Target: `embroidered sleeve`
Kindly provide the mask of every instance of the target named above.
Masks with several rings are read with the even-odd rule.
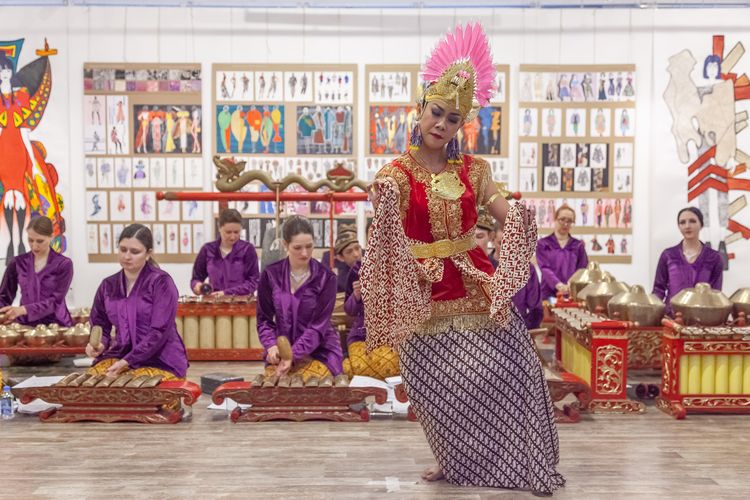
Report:
[[[391,177],[396,181],[400,195],[399,209],[401,220],[406,218],[407,209],[410,197],[410,193],[411,189],[409,179],[402,169],[398,167],[395,163],[388,163],[380,169],[376,175],[376,179],[379,178]]]
[[[510,209],[506,218],[498,260],[498,267],[491,281],[491,289],[492,301],[490,315],[502,326],[506,326],[511,318],[511,306],[513,298],[518,291],[522,289],[529,280],[530,272],[529,262],[536,249],[537,235],[536,221],[533,219],[527,228],[524,223],[525,208],[517,202]]]
[[[380,202],[372,226],[372,233],[368,242],[368,249],[364,257],[360,273],[367,331],[366,343],[368,352],[384,344],[397,349],[399,344],[416,330],[418,326],[430,317],[431,286],[419,264],[413,257],[399,215],[396,198],[396,191],[389,185],[383,189]]]

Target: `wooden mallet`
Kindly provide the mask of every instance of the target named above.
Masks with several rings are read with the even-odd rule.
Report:
[[[94,349],[98,349],[101,343],[103,332],[101,326],[97,325],[92,327],[89,339],[89,343]]]

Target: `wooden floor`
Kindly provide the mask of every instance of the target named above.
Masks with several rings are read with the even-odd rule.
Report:
[[[175,425],[103,424],[42,424],[34,417],[20,415],[10,421],[0,421],[0,471],[4,478],[0,498],[98,498],[314,498],[385,498],[428,499],[533,498],[526,492],[454,487],[444,482],[426,483],[419,480],[419,473],[434,462],[418,423],[384,418],[361,424],[297,423],[232,424],[224,411],[208,411],[209,398],[205,394],[195,408],[192,420]],[[747,498],[750,484],[750,416],[690,416],[678,422],[651,407],[641,416],[587,416],[582,423],[559,426],[562,454],[559,470],[567,477],[567,486],[554,495],[561,499],[604,498],[690,499]],[[261,363],[193,363],[188,377],[197,382],[201,374],[220,371],[246,376],[260,372]],[[65,374],[73,370],[64,363],[42,369],[10,367],[13,377],[35,372]]]

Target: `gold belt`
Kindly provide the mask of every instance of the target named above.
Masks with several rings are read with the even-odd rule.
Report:
[[[470,250],[476,246],[476,242],[473,234],[469,234],[456,240],[443,239],[430,243],[411,245],[411,251],[413,256],[418,259],[437,258],[447,258]]]

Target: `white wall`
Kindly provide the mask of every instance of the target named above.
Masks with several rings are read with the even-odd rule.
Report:
[[[729,48],[739,39],[750,45],[747,10],[507,10],[503,9],[347,10],[296,10],[97,8],[1,8],[5,28],[1,39],[27,38],[20,65],[28,63],[45,36],[61,53],[53,58],[53,90],[49,109],[33,137],[43,140],[60,174],[60,192],[64,195],[70,254],[76,269],[70,305],[89,305],[100,279],[118,270],[116,264],[88,264],[85,243],[82,131],[82,69],[84,62],[202,62],[205,89],[210,88],[212,62],[359,63],[361,76],[367,63],[421,63],[441,33],[460,20],[481,20],[492,39],[496,62],[511,64],[511,102],[516,102],[518,64],[583,64],[634,63],[637,67],[637,105],[633,264],[605,266],[621,279],[650,286],[660,250],[679,241],[675,220],[677,210],[686,204],[687,170],[678,163],[670,131],[671,119],[661,97],[666,84],[666,58],[687,47],[701,60],[710,49],[711,34],[726,34]],[[750,243],[743,241],[730,248],[738,256],[725,280],[725,293],[750,283],[736,272],[750,260]],[[189,290],[190,265],[165,265],[184,294]],[[365,145],[365,116],[363,103],[359,115],[359,145]],[[516,141],[516,107],[511,105],[511,145]],[[734,70],[750,72],[750,54]],[[204,138],[213,138],[211,119],[204,122]],[[210,109],[210,92],[203,91],[203,109]],[[203,159],[209,166],[211,145],[206,142]],[[750,152],[750,140],[745,136],[738,146]],[[359,94],[364,96],[364,82],[360,80]],[[512,146],[511,161],[517,153]],[[206,189],[211,181],[206,174]]]

